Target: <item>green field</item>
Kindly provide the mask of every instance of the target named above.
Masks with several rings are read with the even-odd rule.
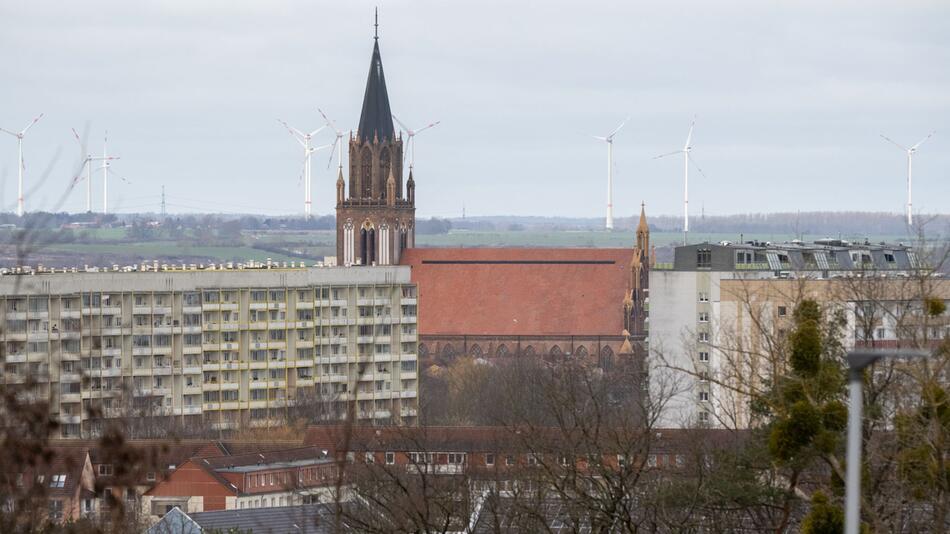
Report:
[[[189,256],[206,258],[220,262],[253,260],[258,261],[265,261],[269,258],[275,261],[298,261],[302,259],[287,255],[260,250],[245,246],[202,246],[180,245],[174,242],[155,241],[135,244],[116,244],[100,243],[55,245],[44,248],[42,252],[53,253],[61,253],[91,256],[101,255],[120,256],[138,256],[157,259]]]

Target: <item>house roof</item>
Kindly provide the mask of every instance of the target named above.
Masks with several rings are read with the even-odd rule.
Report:
[[[155,524],[146,530],[146,534],[166,534],[170,533],[181,534],[202,534],[202,527],[188,515],[176,506],[168,512]]]
[[[42,483],[48,496],[52,497],[63,496],[73,496],[77,494],[77,487],[82,485],[82,473],[89,455],[89,449],[84,446],[53,445],[49,449],[50,454],[41,456],[37,465],[24,471],[24,477],[29,479],[34,484],[39,484],[38,476],[43,475]],[[56,475],[66,475],[62,488],[53,482]]]
[[[257,452],[240,455],[210,458],[205,461],[210,467],[217,470],[248,471],[262,469],[275,469],[322,462],[331,463],[327,458],[326,450],[319,447],[299,447],[290,449]]]
[[[257,534],[329,534],[334,532],[334,511],[326,505],[317,504],[311,505],[256,508],[193,513],[190,517],[206,531],[217,531],[226,532],[232,529],[242,532],[253,532]]]
[[[412,267],[411,278],[417,284],[419,297],[418,326],[420,335],[620,335],[623,329],[622,303],[629,288],[629,268],[633,255],[633,248],[416,248],[403,251],[401,263]]]

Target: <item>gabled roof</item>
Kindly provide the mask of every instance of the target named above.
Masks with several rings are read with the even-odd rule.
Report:
[[[622,305],[629,288],[629,268],[633,255],[633,248],[415,248],[403,251],[400,264],[412,266],[411,280],[418,285],[418,330],[421,335],[604,335],[619,336],[624,329]]]
[[[89,457],[89,449],[84,446],[61,446],[55,445],[48,448],[49,455],[43,454],[36,458],[37,464],[33,466],[26,466],[23,472],[24,482],[28,487],[34,484],[42,484],[47,495],[51,497],[76,495],[78,486],[82,485],[82,475]],[[54,483],[54,476],[65,476],[62,487]],[[44,477],[41,483],[37,477]]]
[[[167,513],[154,525],[147,530],[145,534],[165,534],[169,533],[182,534],[202,534],[202,527],[178,507],[175,507]]]
[[[358,130],[358,135],[361,142],[367,141],[372,142],[375,135],[380,140],[394,138],[394,129],[381,58],[377,39],[375,40],[365,92]]]

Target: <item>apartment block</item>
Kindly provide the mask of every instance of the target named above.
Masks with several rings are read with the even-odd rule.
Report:
[[[750,241],[743,243],[722,242],[685,245],[675,248],[673,263],[657,263],[650,272],[648,345],[652,394],[669,398],[661,427],[720,426],[745,426],[748,422],[748,399],[738,398],[721,385],[725,376],[760,376],[749,345],[761,341],[748,339],[752,327],[772,329],[777,334],[787,327],[797,299],[805,296],[841,306],[848,322],[845,346],[875,342],[879,346],[886,340],[892,347],[899,336],[892,312],[914,298],[912,279],[926,271],[912,248],[903,244],[869,243],[828,239],[807,243],[799,241],[776,243]],[[859,286],[873,282],[876,287],[862,296]],[[877,319],[873,329],[862,328]],[[939,327],[936,334],[946,335]],[[744,347],[735,346],[744,340]]]
[[[415,424],[418,406],[417,331],[417,296],[407,267],[221,268],[195,269],[143,266],[134,269],[72,272],[32,271],[0,275],[0,311],[4,319],[0,342],[3,353],[2,383],[23,389],[24,398],[49,401],[51,413],[60,420],[61,437],[97,436],[105,418],[155,416],[212,429],[231,429],[246,425],[268,425],[294,412],[311,418],[333,420],[352,416],[363,422]]]

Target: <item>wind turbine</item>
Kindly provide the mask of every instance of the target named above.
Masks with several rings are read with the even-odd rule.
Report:
[[[688,204],[688,169],[691,161],[701,175],[705,178],[703,171],[693,159],[690,153],[692,149],[691,140],[695,122],[695,115],[690,125],[686,142],[683,148],[679,150],[655,156],[653,159],[658,159],[677,154],[684,153],[684,220],[683,224],[684,240],[684,244],[687,243],[689,227]]]
[[[607,207],[605,227],[608,230],[613,229],[613,216],[612,193],[612,150],[613,138],[623,127],[630,118],[629,115],[618,127],[605,136],[591,136],[595,139],[603,141],[607,143]]]
[[[113,159],[119,159],[108,156],[107,151],[108,131],[106,131],[104,140],[102,162],[102,166],[98,168],[103,170],[103,214],[108,214],[108,177],[111,174],[128,184],[129,180],[111,170],[111,165],[110,161]]]
[[[316,151],[331,147],[332,145],[325,145],[317,147],[313,147],[311,143],[313,136],[327,127],[325,126],[306,134],[292,127],[284,121],[277,119],[301,145],[304,149],[303,174],[304,178],[305,200],[305,217],[309,220],[312,216],[312,202],[311,193],[312,189],[311,178],[311,155]]]
[[[407,132],[408,139],[407,144],[409,149],[405,155],[404,153],[404,161],[407,155],[409,155],[409,165],[410,171],[414,166],[414,157],[415,153],[414,144],[414,137],[419,133],[440,124],[441,121],[436,121],[425,126],[417,130],[413,130],[406,125],[394,115],[393,116],[394,120]]]
[[[25,168],[22,149],[22,141],[27,131],[45,115],[41,113],[20,132],[15,132],[1,128],[0,131],[7,133],[17,138],[18,148],[18,183],[17,216],[23,216],[24,212],[23,172]]]
[[[322,110],[318,108],[319,112],[324,119],[327,125],[335,133],[336,137],[335,141],[331,146],[338,149],[338,156],[339,172],[342,176],[343,143],[344,132],[338,129],[334,122],[328,118],[326,114]],[[327,168],[329,168],[333,158],[332,148]]]
[[[79,170],[78,174],[74,177],[70,186],[72,188],[75,184],[84,179],[87,181],[86,200],[87,212],[92,212],[92,181],[91,176],[92,162],[97,161],[108,161],[120,159],[120,156],[110,156],[98,157],[87,153],[84,158],[82,165]],[[72,129],[76,141],[80,143],[81,148],[83,148],[81,138],[76,130]],[[86,173],[85,178],[81,175],[84,169]]]
[[[907,224],[912,226],[912,158],[922,144],[928,140],[935,134],[935,129],[919,142],[908,148],[881,134],[881,137],[906,152],[907,156]]]

